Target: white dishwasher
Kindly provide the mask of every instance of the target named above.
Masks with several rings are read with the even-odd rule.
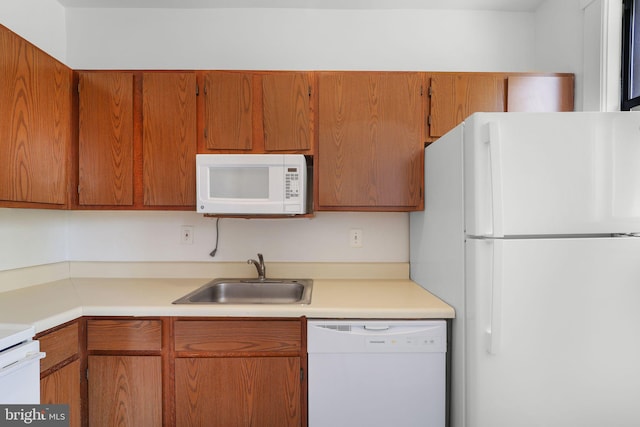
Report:
[[[308,407],[309,427],[351,427],[356,426],[379,427],[444,427],[446,423],[446,358],[447,338],[446,321],[320,320],[308,320],[307,326],[308,370]]]
[[[0,404],[40,404],[40,359],[45,358],[45,353],[39,351],[39,342],[32,339],[35,334],[35,328],[30,325],[0,323]]]

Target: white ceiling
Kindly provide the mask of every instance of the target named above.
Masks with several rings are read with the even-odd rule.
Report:
[[[528,12],[535,11],[544,0],[58,0],[64,7],[119,8],[266,8],[294,8],[317,9],[458,9],[481,10],[521,11]]]

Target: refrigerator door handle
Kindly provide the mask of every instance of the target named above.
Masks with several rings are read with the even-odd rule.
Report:
[[[496,355],[500,352],[502,324],[502,298],[503,276],[502,266],[503,260],[503,240],[492,240],[491,243],[493,247],[492,256],[491,298],[491,304],[489,312],[489,326],[486,332],[487,347],[487,352],[492,355]]]
[[[503,191],[502,168],[502,155],[500,139],[499,124],[495,122],[488,122],[484,127],[483,140],[489,147],[489,162],[491,185],[491,208],[492,228],[489,235],[493,237],[503,237]]]

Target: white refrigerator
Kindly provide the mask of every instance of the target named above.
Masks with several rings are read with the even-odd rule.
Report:
[[[457,315],[452,324],[451,362],[451,427],[640,427],[640,113],[624,112],[600,113],[569,112],[565,113],[476,113],[425,149],[425,211],[410,213],[410,277],[454,307]]]

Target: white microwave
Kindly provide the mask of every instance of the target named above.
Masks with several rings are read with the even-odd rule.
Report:
[[[293,215],[306,213],[307,173],[306,161],[304,155],[292,154],[196,154],[197,212],[213,214],[262,215]]]

